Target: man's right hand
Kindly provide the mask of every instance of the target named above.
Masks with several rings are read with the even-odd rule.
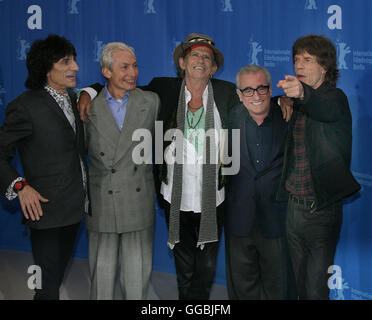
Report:
[[[36,190],[31,187],[32,186],[26,185],[22,190],[18,191],[18,196],[23,214],[26,219],[31,219],[33,221],[37,220],[38,222],[43,214],[41,206],[40,201],[44,203],[49,202],[49,200],[40,195]]]
[[[86,123],[88,122],[88,119],[91,114],[91,99],[88,93],[84,91],[82,91],[78,102],[78,108],[81,120]]]

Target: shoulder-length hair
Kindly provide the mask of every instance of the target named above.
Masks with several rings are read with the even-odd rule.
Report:
[[[337,80],[339,76],[339,71],[337,65],[337,56],[336,49],[334,45],[331,40],[324,36],[311,34],[310,35],[304,36],[296,40],[292,48],[293,62],[295,55],[305,52],[305,51],[311,55],[317,56],[317,61],[326,71],[325,80],[324,82],[332,86],[336,86]]]
[[[59,61],[63,57],[72,55],[72,56],[76,57],[76,50],[70,41],[60,36],[52,34],[45,39],[41,39],[34,41],[27,55],[26,64],[28,71],[28,76],[25,82],[25,86],[30,89],[41,89],[47,84],[47,73],[53,68],[53,64]]]

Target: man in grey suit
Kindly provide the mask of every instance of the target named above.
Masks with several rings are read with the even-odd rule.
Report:
[[[92,112],[87,128],[87,142],[90,161],[90,171],[89,180],[92,214],[86,221],[89,237],[89,260],[91,276],[91,299],[113,299],[117,266],[120,265],[120,283],[125,299],[145,299],[152,267],[153,228],[155,213],[155,192],[152,168],[151,159],[142,164],[136,164],[131,157],[138,142],[132,141],[132,135],[137,128],[153,132],[159,106],[159,98],[155,93],[143,91],[136,87],[138,72],[137,63],[133,48],[119,42],[114,42],[106,45],[102,52],[100,61],[102,74],[108,81],[105,87],[92,103]]]

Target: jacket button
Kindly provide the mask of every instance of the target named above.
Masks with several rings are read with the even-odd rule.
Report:
[[[115,169],[111,169],[111,172],[114,173],[117,171]]]
[[[105,155],[104,152],[100,152],[100,155],[103,156]]]
[[[134,170],[135,171],[137,171],[137,167],[135,165]]]
[[[114,193],[112,192],[114,191],[110,190],[109,189],[108,194],[112,195]]]
[[[137,187],[136,190],[138,192],[140,192],[141,188],[139,187]]]

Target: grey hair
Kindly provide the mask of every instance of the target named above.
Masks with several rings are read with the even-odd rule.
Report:
[[[135,58],[134,48],[122,42],[113,42],[109,43],[103,48],[102,53],[100,59],[100,63],[101,69],[105,68],[111,71],[112,71],[112,65],[114,61],[113,54],[113,52],[118,50],[125,51],[129,51]]]
[[[260,72],[258,71],[263,71],[265,75],[268,85],[272,86],[271,77],[270,73],[265,67],[256,65],[246,65],[239,70],[236,76],[236,84],[237,88],[240,88],[240,76],[244,74],[255,73]]]

